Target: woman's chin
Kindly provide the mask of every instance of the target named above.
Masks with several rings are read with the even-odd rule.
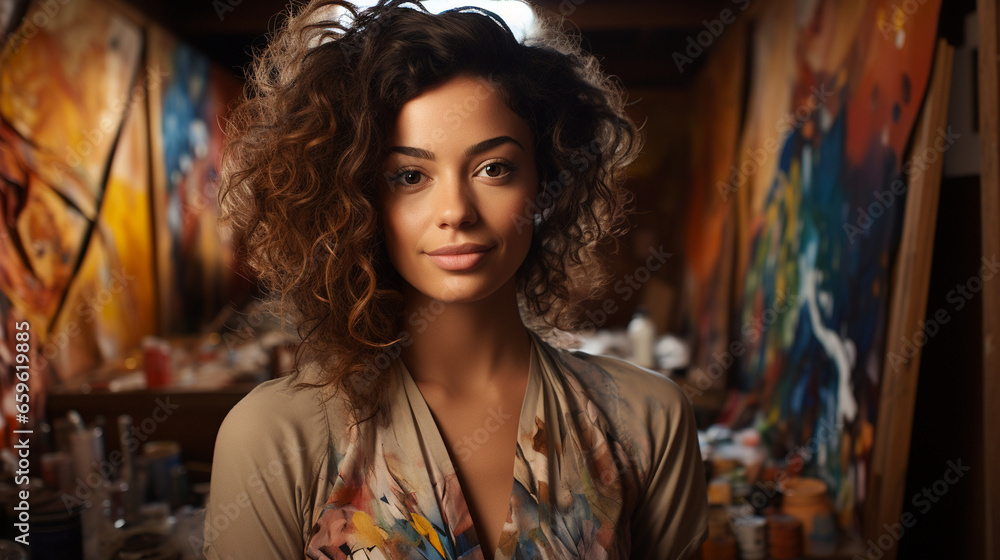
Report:
[[[465,276],[450,275],[428,285],[424,286],[413,286],[415,290],[419,292],[426,298],[439,304],[466,304],[486,301],[496,294],[502,285],[481,276]]]

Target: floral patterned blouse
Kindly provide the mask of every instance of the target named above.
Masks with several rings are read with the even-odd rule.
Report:
[[[484,558],[453,462],[426,402],[401,360],[395,360],[389,380],[391,422],[379,428],[372,421],[353,429],[336,397],[325,401],[320,389],[293,390],[288,377],[258,386],[229,413],[217,437],[205,531],[206,558],[464,560]],[[693,413],[684,393],[663,375],[611,358],[555,348],[531,332],[533,350],[527,388],[520,415],[510,507],[494,559],[683,559],[696,552],[706,536],[707,496]]]

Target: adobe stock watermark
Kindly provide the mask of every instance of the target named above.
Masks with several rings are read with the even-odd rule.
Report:
[[[444,125],[435,128],[424,136],[419,144],[421,146],[429,146],[431,150],[445,141],[448,132],[458,130],[464,124],[471,114],[477,110],[482,102],[498,92],[501,84],[491,73],[487,76],[479,76],[475,77],[476,87],[472,93],[463,97],[461,101],[455,102],[440,115]]]
[[[905,0],[898,4],[894,2],[889,6],[888,13],[892,14],[887,18],[879,17],[876,24],[885,41],[893,40],[897,47],[901,48],[903,46],[905,39],[904,27],[906,22],[925,4],[927,0]]]
[[[283,480],[287,478],[286,465],[293,460],[300,458],[306,450],[303,446],[288,442],[281,453],[249,476],[245,481],[243,489],[234,496],[232,500],[221,504],[213,502],[213,496],[209,496],[209,511],[216,513],[212,518],[206,518],[205,529],[202,535],[190,535],[188,543],[191,549],[196,555],[200,553],[205,543],[211,543],[247,510],[252,506],[252,496],[263,493],[271,482],[275,480]]]
[[[907,183],[901,178],[897,178],[891,184],[889,188],[874,193],[875,200],[866,208],[856,207],[857,218],[854,223],[844,223],[843,228],[852,245],[858,236],[866,234],[880,217],[884,215],[907,190]],[[938,128],[937,133],[931,145],[920,152],[912,155],[910,159],[903,165],[902,170],[904,176],[909,176],[913,171],[924,172],[942,156],[961,136],[951,131],[951,126],[946,129]]]
[[[227,13],[234,11],[236,7],[242,4],[243,0],[212,0],[212,6],[215,11],[220,22],[223,22]]]
[[[927,314],[932,318],[919,321],[917,329],[900,337],[903,346],[900,352],[892,351],[887,356],[890,367],[897,371],[915,357],[918,349],[922,348],[952,319],[947,308],[941,307],[932,314]],[[995,276],[1000,268],[1000,263],[995,253],[989,259],[985,256],[981,257],[981,265],[977,274],[971,276],[964,282],[958,284],[946,294],[946,301],[952,305],[952,311],[961,311],[983,288],[984,284]]]
[[[348,42],[342,41],[340,37],[334,38],[327,36],[318,37],[319,42],[315,44],[316,47],[332,40],[336,41],[342,55],[347,63],[350,64],[356,56],[360,55],[364,48],[356,42]],[[383,28],[388,26],[394,19],[381,17],[371,20],[366,27],[366,34],[370,36],[382,32]],[[341,14],[336,22],[332,22],[331,27],[326,29],[328,32],[337,29],[337,32],[342,32],[354,25],[353,18],[349,12]]]
[[[273,323],[282,323],[281,312],[275,307],[276,301],[257,301],[249,312],[242,312],[232,307],[229,308],[235,317],[235,324],[231,321],[225,321],[229,326],[220,336],[220,343],[226,347],[227,351],[232,352],[257,337],[261,330],[267,331]],[[277,284],[298,286],[303,277],[313,274],[319,269],[327,266],[327,262],[334,256],[335,244],[329,243],[328,238],[319,238],[313,242],[311,255],[299,270],[278,270],[277,274],[281,279]]]
[[[229,352],[233,352],[245,343],[257,337],[257,329],[261,328],[264,324],[266,315],[258,305],[250,313],[240,314],[236,324],[233,329],[222,334],[221,340]]]
[[[123,123],[122,118],[129,106],[134,102],[141,102],[151,88],[158,87],[169,74],[158,67],[147,66],[143,80],[141,84],[137,84],[129,91],[121,95],[107,108],[103,111],[96,127],[82,132],[83,139],[79,141],[74,145],[67,146],[65,161],[70,167],[77,167],[94,154],[94,150],[107,138],[114,135]]]
[[[444,291],[443,298],[435,298],[426,305],[422,305],[409,313],[406,318],[408,326],[398,332],[395,343],[385,347],[374,359],[372,364],[377,372],[383,372],[389,369],[405,348],[413,344],[414,339],[410,329],[414,329],[417,334],[423,333],[446,309],[446,300],[458,294],[458,286],[446,283],[443,287]],[[369,369],[363,374],[351,375],[350,382],[354,389],[359,392],[363,389],[369,389],[371,385],[379,380],[378,373]]]
[[[956,484],[971,470],[970,466],[962,464],[962,460],[959,458],[954,461],[948,460],[942,477],[922,489],[911,497],[910,504],[922,514],[926,514],[947,495],[951,488]],[[917,523],[919,519],[917,515],[906,510],[901,516],[898,522],[891,524],[883,523],[883,533],[877,537],[868,540],[864,556],[854,555],[853,560],[878,560],[898,542],[908,529],[912,529]]]
[[[738,169],[736,163],[731,164],[729,182],[718,181],[716,187],[724,202],[741,187],[745,185],[748,179],[757,173],[770,156],[778,152],[781,147],[779,140],[792,130],[798,130],[818,112],[836,92],[831,90],[827,90],[827,82],[818,87],[814,85],[807,100],[793,111],[785,114],[775,123],[774,127],[778,137],[773,136],[766,139],[762,146],[753,149],[747,148]]]
[[[40,30],[49,26],[64,6],[68,5],[73,0],[43,0],[36,4],[37,8],[21,22],[17,29],[10,34],[8,41],[11,48],[11,52],[16,53],[28,41],[36,36]]]
[[[480,104],[498,91],[500,86],[499,82],[491,74],[487,76],[478,76],[474,79],[477,83],[472,93],[455,102],[441,114],[443,124],[424,134],[417,144],[420,148],[413,154],[407,154],[426,159],[433,159],[433,150],[447,140],[448,133],[460,129],[470,116],[479,108]],[[391,171],[383,174],[389,186],[390,192],[395,192],[397,175]]]
[[[562,0],[558,6],[558,11],[561,17],[568,17],[577,11],[577,7],[578,7],[586,2],[586,0]]]
[[[773,481],[756,481],[755,486],[763,492],[751,493],[748,502],[744,503],[740,508],[744,515],[753,515],[753,510],[760,511],[767,507],[773,498],[779,494],[786,481],[795,475],[789,473],[799,473],[817,452],[820,446],[839,439],[843,426],[836,424],[824,416],[818,423],[815,433],[804,444],[796,446],[785,454],[783,465],[775,471]]]
[[[131,282],[137,279],[123,268],[110,271],[109,285],[93,295],[78,303],[73,311],[74,315],[66,322],[65,327],[42,346],[43,367],[69,345],[71,339],[81,334],[81,321],[85,326],[96,321],[102,310],[113,301],[115,296],[124,292]]]
[[[539,221],[545,218],[555,205],[556,200],[573,180],[573,176],[566,169],[562,169],[554,180],[540,182],[540,188],[537,195],[532,199],[526,199],[523,212],[512,216],[513,223],[518,233],[522,233],[525,227],[532,228]],[[569,161],[579,173],[583,173],[596,163],[598,159],[604,151],[601,142],[594,138],[590,143],[576,147],[570,156]]]
[[[386,347],[374,358],[372,365],[376,371],[387,371],[405,348],[414,343],[413,333],[422,334],[445,310],[447,305],[446,300],[459,293],[457,286],[445,284],[443,298],[436,298],[410,312],[406,317],[406,326],[397,333],[396,343]],[[663,245],[656,247],[649,247],[645,263],[615,282],[614,291],[621,296],[621,301],[629,301],[643,285],[651,279],[654,272],[660,269],[672,253],[666,252]],[[587,320],[582,327],[583,334],[591,334],[606,323],[610,315],[618,311],[618,304],[615,298],[610,297],[605,299],[596,311],[587,310]],[[378,380],[378,374],[370,370],[366,374],[352,375],[350,382],[356,390],[367,388]]]
[[[674,51],[671,57],[679,73],[683,73],[686,66],[693,64],[694,60],[703,55],[706,49],[710,47],[722,34],[727,26],[735,22],[738,13],[746,10],[750,6],[751,0],[731,0],[732,4],[736,5],[738,12],[734,12],[730,7],[722,9],[717,18],[710,20],[702,20],[704,29],[695,35],[689,35],[686,39],[686,45],[683,51]]]
[[[506,421],[512,418],[512,415],[503,411],[501,406],[490,410],[490,416],[484,421],[483,425],[475,430],[469,435],[465,436],[456,446],[456,452],[461,459],[466,460],[471,458],[475,452],[485,445],[492,435],[500,429]]]
[[[659,270],[673,254],[665,251],[662,244],[657,247],[649,246],[644,264],[635,268],[632,272],[617,280],[613,285],[613,291],[622,297],[606,297],[595,311],[589,309],[585,312],[586,320],[581,326],[581,333],[585,336],[592,336],[597,330],[605,325],[611,316],[619,311],[618,301],[625,302],[629,301],[645,283],[653,277],[653,273]]]

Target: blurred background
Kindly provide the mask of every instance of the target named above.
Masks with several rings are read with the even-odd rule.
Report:
[[[632,361],[674,378],[695,404],[713,508],[704,557],[997,558],[997,445],[985,428],[996,426],[1000,287],[991,280],[1000,266],[1000,188],[998,174],[997,12],[995,0],[733,0],[675,1],[545,0],[531,3],[539,14],[560,20],[627,90],[630,113],[646,135],[643,154],[628,171],[636,209],[629,233],[608,249],[613,276],[606,293],[588,303],[579,348]],[[286,2],[274,0],[0,0],[0,207],[5,222],[0,234],[0,401],[6,483],[0,487],[0,540],[17,538],[18,443],[29,429],[34,526],[31,558],[106,557],[147,547],[197,558],[190,543],[207,490],[216,430],[229,409],[258,383],[288,373],[296,342],[260,304],[265,295],[217,231],[216,182],[226,111],[241,94],[247,66],[280,20]],[[766,519],[771,544],[753,544],[754,519]]]

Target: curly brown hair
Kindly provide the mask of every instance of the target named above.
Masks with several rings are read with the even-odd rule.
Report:
[[[357,422],[384,416],[382,376],[410,339],[402,324],[402,279],[389,262],[379,219],[379,186],[391,128],[402,105],[425,89],[462,74],[489,79],[513,112],[525,119],[532,133],[540,187],[536,200],[526,201],[523,225],[534,228],[531,248],[516,277],[524,323],[544,337],[578,329],[583,302],[601,294],[608,276],[600,261],[600,249],[624,231],[625,216],[632,198],[622,186],[625,168],[640,148],[638,130],[625,114],[623,88],[601,71],[595,58],[579,49],[579,41],[539,18],[539,30],[520,43],[500,18],[484,10],[467,7],[431,15],[419,3],[391,0],[361,11],[347,2],[315,1],[291,10],[264,50],[256,55],[244,96],[228,117],[219,195],[223,224],[230,229],[237,252],[276,300],[283,319],[295,322],[301,342],[295,362],[298,373],[305,357],[323,370],[325,383],[343,391]]]

